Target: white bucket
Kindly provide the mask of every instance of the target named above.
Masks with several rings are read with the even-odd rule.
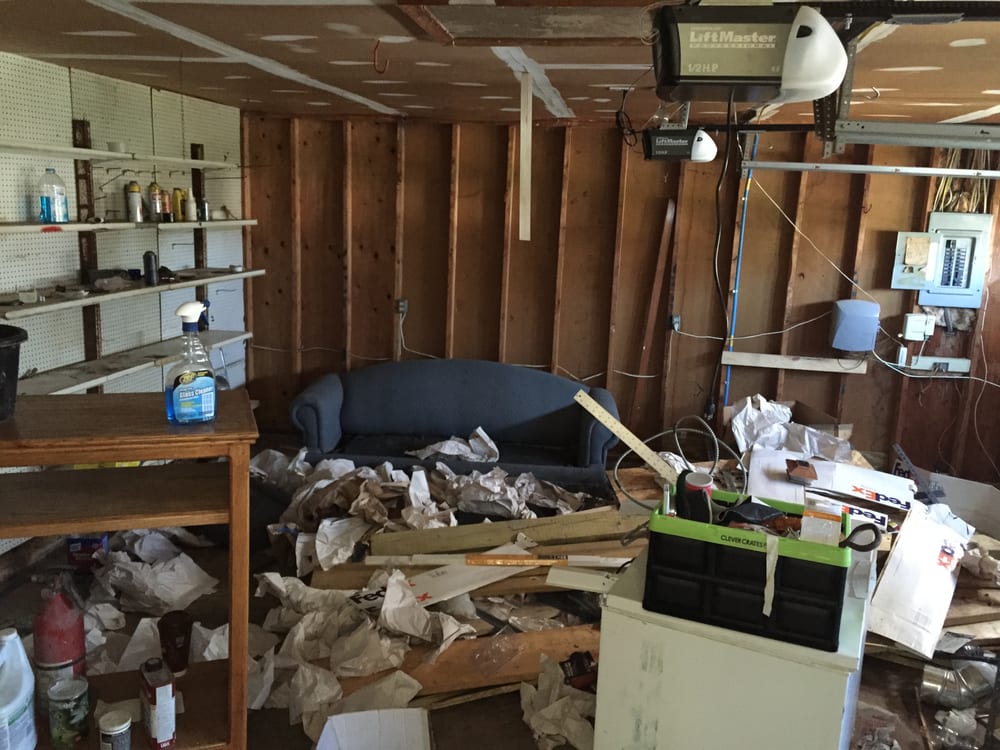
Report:
[[[37,743],[34,714],[34,676],[22,643],[15,629],[0,630],[0,750],[34,750]]]

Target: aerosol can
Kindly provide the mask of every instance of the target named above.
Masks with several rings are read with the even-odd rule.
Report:
[[[198,335],[198,322],[205,309],[203,302],[191,301],[178,306],[175,314],[181,317],[183,325],[182,345],[183,349],[182,359],[168,371],[166,380],[165,401],[167,417],[171,423],[184,424],[208,422],[214,420],[216,405],[216,387],[215,374],[207,352]]]

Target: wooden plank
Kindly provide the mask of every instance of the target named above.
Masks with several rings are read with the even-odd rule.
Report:
[[[553,361],[553,326],[546,324],[554,318],[556,281],[559,252],[565,130],[561,128],[535,128],[532,153],[532,238],[530,242],[519,241],[515,230],[513,210],[508,211],[506,231],[510,237],[506,275],[508,280],[505,306],[501,313],[504,333],[502,361],[518,364],[550,367]],[[518,205],[519,197],[517,180],[519,167],[515,159],[511,199],[511,207]]]
[[[682,167],[672,269],[673,302],[668,308],[670,314],[681,314],[683,329],[709,335],[723,335],[725,326],[720,304],[713,291],[713,249],[715,241],[716,215],[714,197],[722,164],[721,158],[709,163],[683,162]],[[722,343],[672,335],[664,391],[664,424],[673,425],[680,416],[704,413],[708,401],[715,401],[716,384],[712,378]],[[733,168],[723,185],[721,201],[722,247],[731,247],[738,171]],[[723,289],[728,288],[729,280],[725,268],[719,267]]]
[[[409,311],[404,322],[405,343],[409,349],[435,356],[444,356],[449,302],[449,260],[451,241],[451,210],[450,185],[452,168],[452,126],[411,120],[405,124],[402,231],[406,244],[406,252],[402,260],[402,296],[408,299]],[[412,352],[402,351],[402,358],[420,357]]]
[[[250,130],[251,116],[244,112],[241,116],[240,141],[240,161],[245,166],[240,173],[241,206],[245,215],[253,216],[254,204],[252,197],[253,189],[251,179],[251,161],[250,144],[252,140]],[[244,302],[244,313],[247,330],[252,331],[255,317],[255,298],[252,283],[246,280],[243,284]],[[253,228],[256,224],[242,227],[243,268],[252,268],[253,253]],[[246,349],[246,379],[249,383],[255,376],[255,349],[249,345]]]
[[[247,665],[242,657],[248,653],[249,629],[249,593],[250,569],[249,559],[250,539],[250,494],[249,490],[250,460],[249,444],[237,444],[230,447],[228,459],[229,489],[229,576],[230,604],[229,653],[237,656],[228,661],[229,669],[228,697],[229,703],[229,736],[233,748],[246,748],[247,736],[246,718],[248,699],[247,690],[248,684]]]
[[[551,371],[556,374],[559,370],[559,356],[561,340],[560,332],[561,328],[560,323],[562,316],[563,280],[566,273],[567,257],[567,233],[569,190],[569,180],[570,168],[572,163],[573,141],[576,131],[574,127],[567,127],[565,131],[563,150],[562,181],[560,198],[559,229],[557,250],[556,280],[554,294]]]
[[[371,540],[371,555],[406,555],[422,553],[473,551],[487,549],[512,542],[520,531],[539,544],[557,541],[584,541],[619,538],[641,524],[646,520],[638,517],[621,517],[617,510],[608,508],[546,518],[498,522],[489,524],[464,525],[439,529],[417,530],[375,535]]]
[[[396,251],[393,272],[393,280],[394,300],[399,300],[403,298],[403,277],[405,230],[403,218],[405,214],[405,157],[406,121],[400,121],[397,125],[396,166],[396,232],[395,241]],[[393,359],[398,362],[402,357],[401,325],[394,325],[393,330]]]
[[[571,154],[564,177],[567,186],[565,206],[566,218],[561,251],[556,323],[558,332],[556,355],[557,370],[562,374],[586,380],[588,386],[602,385],[606,380],[608,334],[611,310],[611,280],[615,243],[618,184],[608,176],[620,173],[620,135],[612,129],[575,128],[568,134],[567,147]]]
[[[511,254],[512,242],[517,235],[514,231],[514,198],[515,186],[519,181],[520,162],[515,147],[517,135],[517,127],[511,124],[508,128],[507,146],[506,179],[504,197],[504,224],[500,287],[500,311],[498,357],[500,362],[507,362],[508,329],[509,323]]]
[[[589,651],[596,659],[599,655],[600,631],[595,625],[582,625],[535,632],[501,635],[456,641],[432,662],[427,659],[434,646],[417,645],[408,652],[401,669],[423,685],[419,695],[431,695],[536,680],[539,672],[539,657],[543,654],[557,661],[565,660],[575,651]],[[391,669],[370,676],[340,679],[343,690],[346,696],[389,674]]]
[[[952,602],[944,622],[944,627],[954,627],[979,623],[1000,621],[1000,608],[988,600],[971,600],[956,598]]]
[[[629,190],[628,174],[630,149],[623,141],[620,146],[621,152],[618,186],[616,230],[612,261],[610,292],[610,318],[608,333],[606,373],[606,385],[615,397],[617,403],[624,404],[623,388],[638,381],[626,384],[624,376],[619,376],[614,372],[617,367],[616,349],[618,326],[616,318],[618,311],[622,282],[621,271],[624,240],[623,236],[627,223],[624,216],[626,200]],[[625,425],[631,427],[629,420]]]
[[[863,360],[848,360],[842,359],[762,354],[745,352],[731,352],[727,351],[723,353],[722,361],[724,365],[735,366],[774,368],[793,371],[844,373],[862,375],[867,373],[867,362]]]
[[[448,257],[446,325],[445,332],[445,357],[454,358],[455,346],[457,267],[459,208],[459,163],[461,143],[462,126],[455,123],[452,127],[452,140],[450,192],[450,213]]]
[[[352,250],[354,239],[353,220],[353,180],[352,176],[355,158],[351,155],[354,149],[353,138],[353,130],[348,122],[343,125],[343,148],[344,158],[343,181],[343,246],[344,250],[343,275],[344,301],[344,369],[350,371],[352,364],[350,353],[352,344],[354,295],[353,290],[353,254]]]
[[[397,185],[396,136],[394,122],[352,122],[347,125],[350,135],[350,191],[351,219],[349,252],[350,260],[350,319],[348,335],[350,368],[361,367],[377,361],[391,359],[393,351],[393,331],[396,319],[393,300],[394,288],[396,204],[394,189]]]
[[[882,320],[891,320],[907,311],[905,293],[884,288],[891,275],[895,256],[896,233],[903,231],[920,231],[925,227],[924,200],[925,193],[924,178],[901,179],[894,175],[870,175],[866,220],[861,240],[863,261],[856,270],[858,283],[873,294],[880,303]],[[887,451],[892,440],[901,376],[878,364],[866,378],[848,378],[844,385],[842,421],[854,424],[852,440],[862,450]],[[873,147],[872,163],[907,166],[923,166],[926,150],[904,147],[877,145]],[[915,440],[906,440],[903,444],[908,453],[920,464],[925,454],[914,455],[914,449],[918,443],[928,442],[927,436],[946,426],[950,418],[930,418],[919,409],[913,409],[914,416],[921,414],[919,432],[924,434]],[[944,392],[928,389],[928,395]],[[931,440],[936,442],[938,435],[934,434]]]
[[[461,140],[459,145],[456,209],[457,217],[455,257],[453,339],[451,356],[464,358],[496,360],[499,354],[500,279],[502,267],[504,216],[505,169],[507,146],[507,129],[503,126],[469,123],[461,125]]]
[[[0,474],[0,512],[4,519],[4,535],[9,536],[37,536],[60,533],[109,531],[160,526],[197,525],[229,522],[229,498],[227,466],[222,463],[189,464],[175,463],[157,467],[67,470]],[[86,496],[81,498],[81,487],[86,487]]]
[[[343,370],[346,345],[345,297],[344,188],[345,155],[344,148],[344,123],[308,118],[300,120],[298,143],[299,165],[297,175],[300,197],[300,242],[302,259],[301,286],[301,334],[303,386],[324,374]]]
[[[858,175],[818,172],[802,175],[796,221],[809,240],[796,233],[798,245],[794,249],[794,269],[788,285],[789,295],[782,330],[830,311],[833,301],[850,297],[852,285],[831,265],[831,261],[848,274],[853,270],[851,260],[856,252],[857,240],[846,217],[860,214],[864,176]],[[780,399],[802,401],[827,413],[834,413],[839,399],[841,369],[833,375],[818,375],[789,371],[783,372],[783,388],[777,393]],[[789,330],[782,335],[782,354],[823,356],[830,353],[828,320],[822,320]],[[823,145],[814,135],[806,138],[803,160],[821,161]],[[855,163],[860,146],[848,146],[844,153],[831,157],[825,161]]]
[[[292,240],[288,218],[292,210],[291,199],[290,122],[284,119],[255,116],[248,120],[248,162],[253,184],[253,206],[260,223],[252,229],[251,257],[249,267],[268,270],[267,275],[258,281],[253,296],[255,336],[253,378],[247,384],[254,399],[261,402],[256,415],[262,426],[272,429],[289,429],[288,406],[298,390],[298,382],[287,375],[294,368],[292,351],[300,342],[292,340],[292,318],[291,291],[296,282],[289,262]]]
[[[633,394],[629,422],[634,432],[640,430],[639,434],[651,434],[654,430],[651,425],[645,429],[639,428],[639,416],[644,413],[656,413],[657,408],[648,408],[643,399],[648,390],[643,386],[655,375],[648,371],[654,359],[653,342],[662,339],[662,326],[658,326],[656,322],[666,320],[662,305],[664,278],[666,276],[671,249],[676,209],[674,201],[670,199],[667,204],[656,261],[651,281],[651,290],[640,350],[639,365],[635,372]]]

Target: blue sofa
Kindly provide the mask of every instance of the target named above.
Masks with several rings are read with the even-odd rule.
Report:
[[[604,472],[609,448],[618,440],[572,399],[581,388],[614,415],[619,414],[612,395],[606,389],[589,387],[543,371],[512,365],[480,360],[440,359],[383,363],[344,373],[325,375],[305,389],[291,404],[291,419],[300,431],[312,461],[325,457],[349,457],[359,464],[373,465],[387,459],[400,469],[419,464],[431,466],[439,459],[461,474],[476,469],[487,471],[494,466],[435,456],[423,461],[405,454],[451,436],[466,437],[480,425],[499,447],[500,459],[496,464],[513,474],[529,470],[541,478],[581,489],[595,481],[605,486]]]

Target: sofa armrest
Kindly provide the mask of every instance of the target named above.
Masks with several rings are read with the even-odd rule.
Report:
[[[579,445],[578,462],[580,466],[593,466],[598,465],[602,468],[606,466],[608,451],[619,441],[614,435],[588,412],[581,407],[581,431]],[[589,388],[589,395],[618,420],[619,413],[613,396],[606,388]]]
[[[293,400],[290,407],[291,422],[302,432],[303,445],[311,451],[326,453],[334,450],[342,438],[341,416],[344,394],[342,382],[338,374],[327,374],[310,385]]]

